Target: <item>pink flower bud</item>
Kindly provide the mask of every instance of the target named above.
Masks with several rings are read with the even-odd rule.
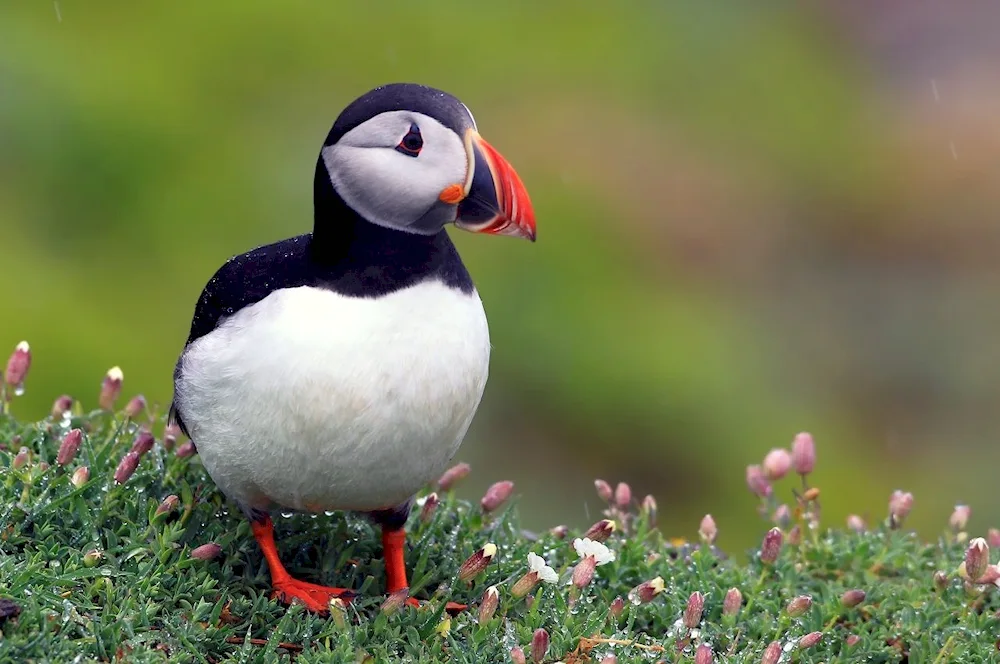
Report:
[[[113,477],[116,484],[123,484],[130,478],[137,468],[140,458],[138,453],[131,451],[122,457]]]
[[[789,530],[786,540],[790,546],[798,546],[801,542],[801,531],[800,527],[797,524]]]
[[[539,628],[534,632],[531,643],[531,653],[533,661],[538,663],[542,662],[547,652],[549,645],[549,633],[543,628]]]
[[[798,645],[799,649],[808,649],[818,644],[822,640],[823,632],[815,631],[804,636],[799,640]]]
[[[12,461],[12,466],[15,470],[21,468],[27,465],[30,457],[30,453],[27,447],[23,446],[22,445]]]
[[[550,529],[550,534],[557,539],[564,539],[567,535],[569,531],[568,527],[564,525],[559,525]]]
[[[192,441],[188,440],[179,446],[176,451],[176,456],[179,458],[184,458],[192,456],[196,453],[196,447]]]
[[[791,617],[799,617],[805,614],[812,607],[812,598],[807,595],[800,595],[791,600],[786,607],[787,614]]]
[[[956,532],[964,531],[971,515],[971,507],[967,505],[956,505],[949,519],[949,525],[952,530]]]
[[[489,487],[480,502],[481,507],[484,512],[489,513],[494,511],[500,507],[513,494],[514,483],[510,481],[501,481],[493,484]]]
[[[1000,568],[996,565],[988,565],[986,570],[982,577],[977,582],[981,584],[995,584],[1000,578]]]
[[[765,650],[761,659],[761,664],[778,664],[782,653],[781,644],[777,641],[772,641]]]
[[[702,643],[697,648],[694,659],[694,664],[713,664],[714,659],[711,647],[707,643]]]
[[[703,542],[710,545],[714,543],[717,536],[717,527],[713,518],[710,514],[706,514],[701,521],[699,527],[699,536]]]
[[[948,585],[949,581],[948,576],[945,572],[939,570],[934,573],[933,578],[933,583],[936,589],[940,590],[944,590]]]
[[[783,537],[781,530],[777,528],[771,528],[766,534],[763,540],[760,551],[760,559],[762,563],[770,565],[776,561],[780,553]]]
[[[780,448],[774,448],[766,455],[762,465],[763,472],[768,480],[773,481],[779,480],[785,476],[791,468],[792,462],[792,457],[786,449]]]
[[[421,521],[425,523],[430,521],[439,504],[439,498],[437,492],[432,492],[426,496],[421,506],[420,517]]]
[[[664,591],[664,582],[662,577],[658,576],[651,580],[645,581],[632,589],[628,594],[628,598],[634,605],[638,605],[648,603]]]
[[[180,502],[178,496],[172,494],[165,497],[158,507],[155,513],[155,516],[171,513],[176,509]]]
[[[464,582],[468,582],[477,576],[487,568],[496,554],[497,550],[496,546],[492,543],[487,543],[466,560],[460,567],[458,574],[458,578]]]
[[[6,366],[5,377],[5,382],[8,387],[20,388],[22,385],[30,368],[31,360],[31,356],[30,347],[27,341],[21,341],[16,345],[15,349],[9,358]]]
[[[76,428],[71,430],[64,436],[57,454],[56,463],[61,466],[65,466],[72,462],[76,456],[82,441],[82,429]]]
[[[690,629],[694,629],[700,624],[705,602],[703,594],[697,591],[690,595],[683,615],[683,624]]]
[[[841,597],[841,604],[847,608],[852,608],[861,604],[866,598],[866,594],[864,590],[856,589],[852,589],[843,593]]]
[[[618,659],[614,654],[610,654],[601,659],[600,664],[618,664]]]
[[[614,619],[616,620],[620,619],[624,612],[625,608],[625,602],[621,596],[617,596],[611,603],[609,607],[609,612]]]
[[[975,538],[970,542],[965,555],[965,561],[966,571],[971,581],[976,582],[984,576],[989,565],[990,553],[989,547],[985,539],[981,538]]]
[[[572,575],[572,582],[574,586],[581,589],[587,586],[593,578],[596,567],[596,558],[590,554],[582,558],[578,564],[574,567]]]
[[[108,370],[102,382],[99,398],[99,405],[102,410],[112,410],[121,392],[123,380],[123,372],[119,367],[115,366]]]
[[[155,440],[151,432],[144,430],[142,430],[135,439],[131,448],[131,451],[136,452],[140,457],[150,451],[154,445]]]
[[[50,468],[50,464],[49,464],[45,461],[41,461],[38,465],[38,469],[42,472],[44,473],[46,471]]]
[[[213,542],[202,545],[192,550],[190,556],[195,559],[207,561],[218,557],[222,551],[221,546]]]
[[[409,589],[405,587],[389,594],[380,606],[380,611],[387,615],[391,615],[399,611],[405,604],[409,596]]]
[[[596,542],[605,542],[615,530],[617,525],[614,520],[604,519],[592,525],[586,532],[583,537]]]
[[[455,465],[445,471],[441,476],[437,482],[439,491],[448,491],[456,484],[468,475],[471,469],[470,464],[462,462]]]
[[[144,396],[140,394],[135,396],[127,402],[124,412],[125,416],[133,419],[143,412],[146,408],[147,405]]]
[[[624,482],[620,482],[616,487],[614,496],[616,505],[619,509],[624,510],[630,506],[632,498],[632,494],[630,486]]]
[[[520,647],[515,647],[511,649],[511,658],[512,664],[526,664],[526,659],[525,655],[523,651]]]
[[[524,596],[533,590],[535,586],[539,583],[539,572],[531,570],[524,575],[511,587],[511,594],[514,598],[518,599]]]
[[[495,585],[491,585],[485,591],[481,600],[478,615],[479,624],[484,624],[493,618],[499,604],[499,591]]]
[[[787,528],[791,523],[792,516],[791,511],[787,504],[781,504],[776,509],[772,518],[776,525],[781,528]]]
[[[70,480],[74,487],[78,488],[86,484],[89,480],[90,476],[90,472],[88,466],[81,466],[76,469],[72,475]]]
[[[180,427],[174,421],[167,424],[164,430],[163,441],[163,448],[170,452],[174,447],[178,439],[181,435]]]
[[[610,502],[614,496],[614,492],[609,483],[602,479],[595,479],[594,482],[595,488],[599,498],[605,502]]]
[[[641,504],[641,512],[648,516],[650,522],[655,523],[657,512],[657,503],[653,495],[646,495]]]
[[[890,525],[895,528],[902,524],[906,517],[912,509],[914,501],[912,493],[895,490],[891,496],[889,501]]]
[[[854,514],[852,514],[847,517],[847,528],[856,533],[861,533],[866,532],[867,526],[863,518]]]
[[[860,636],[855,634],[851,634],[846,637],[845,642],[848,647],[852,647],[856,645],[860,640]]]
[[[1000,549],[1000,530],[993,528],[989,528],[987,534],[987,541],[990,547],[996,548]]]
[[[724,598],[722,612],[723,616],[736,616],[742,605],[742,594],[738,588],[732,587],[726,594]]]
[[[774,490],[768,481],[762,469],[759,465],[750,465],[746,467],[746,483],[751,492],[761,498],[767,498]]]
[[[814,469],[816,461],[816,455],[815,444],[812,436],[806,432],[798,433],[792,443],[791,459],[793,467],[798,474],[805,475],[811,473]]]
[[[72,397],[68,395],[63,395],[54,400],[51,412],[52,417],[61,419],[72,410],[74,401]]]

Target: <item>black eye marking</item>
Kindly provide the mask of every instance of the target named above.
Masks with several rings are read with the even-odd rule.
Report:
[[[395,148],[398,151],[409,156],[416,157],[418,156],[423,146],[423,141],[419,127],[415,124],[411,124],[409,131]]]

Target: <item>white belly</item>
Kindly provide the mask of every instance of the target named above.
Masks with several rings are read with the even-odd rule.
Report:
[[[179,409],[210,475],[227,496],[250,506],[314,510],[374,510],[399,505],[444,470],[461,444],[482,396],[487,379],[490,348],[486,318],[478,293],[467,294],[430,280],[376,299],[346,297],[331,291],[306,287],[278,290],[260,302],[236,313],[211,333],[195,341],[184,354],[177,398]]]

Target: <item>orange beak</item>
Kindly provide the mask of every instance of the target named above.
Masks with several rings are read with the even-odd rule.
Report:
[[[465,141],[469,159],[469,167],[462,198],[459,203],[455,225],[467,231],[519,237],[535,241],[536,229],[533,207],[522,181],[508,161],[473,129],[466,131]]]

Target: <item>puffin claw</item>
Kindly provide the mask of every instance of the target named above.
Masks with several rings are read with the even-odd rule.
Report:
[[[285,604],[302,603],[308,611],[323,615],[328,614],[330,600],[334,598],[338,599],[345,603],[350,603],[358,594],[348,589],[323,586],[290,578],[275,584],[271,597]]]

